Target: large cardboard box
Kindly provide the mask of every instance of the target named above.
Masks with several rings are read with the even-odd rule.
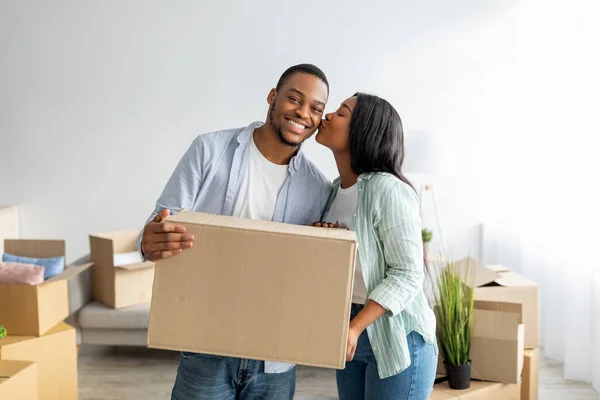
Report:
[[[72,311],[69,305],[69,285],[92,266],[90,264],[68,267],[61,273],[49,279],[38,285],[14,284],[0,284],[0,312],[0,320],[10,335],[41,335],[47,332],[53,327],[68,317]],[[65,255],[65,242],[61,240],[5,240],[5,252],[21,256],[40,258],[60,257]]]
[[[539,349],[529,349],[525,350],[524,359],[521,388],[521,400],[538,400],[539,374],[539,358],[540,356]]]
[[[319,228],[191,212],[181,212],[169,218],[171,222],[183,225],[195,238],[194,247],[174,257],[157,262],[149,322],[148,347],[254,359],[286,362],[332,368],[344,368],[350,310],[354,265],[357,246],[354,232],[344,230]]]
[[[0,206],[0,256],[4,251],[4,239],[17,239],[20,237],[19,220],[19,214],[17,206]]]
[[[463,269],[468,266],[475,269],[475,300],[482,300],[515,303],[519,303],[523,305],[523,321],[525,328],[525,348],[528,349],[539,347],[539,288],[538,284],[502,266],[481,265],[477,260],[467,257],[456,262],[456,266]]]
[[[0,399],[5,400],[39,400],[38,385],[38,369],[35,363],[24,361],[16,361],[0,360]]]
[[[450,389],[447,382],[435,384],[429,400],[516,400],[520,399],[520,384],[506,384],[477,381],[471,381],[471,387],[464,390],[454,390]]]
[[[60,323],[44,335],[39,337],[29,336],[15,336],[11,334],[0,340],[0,360],[18,360],[34,362],[38,365],[38,387],[40,400],[78,400],[78,380],[77,369],[76,336],[75,329],[64,323]]]
[[[111,308],[121,308],[150,302],[152,295],[152,286],[154,274],[154,262],[137,262],[120,265],[118,260],[124,255],[137,252],[135,244],[139,231],[135,230],[126,230],[104,233],[90,234],[90,240],[91,258],[94,265],[92,269],[93,298]]]
[[[524,327],[522,323],[522,305],[515,303],[476,301],[474,307],[472,340],[470,353],[471,365],[471,375],[472,379],[508,384],[518,384],[521,380],[521,376],[523,369],[524,345]],[[439,352],[437,374],[446,375],[445,369],[442,358],[442,351]]]

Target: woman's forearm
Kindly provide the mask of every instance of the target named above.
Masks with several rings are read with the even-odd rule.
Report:
[[[350,322],[350,329],[354,330],[357,332],[362,332],[369,326],[384,314],[386,311],[382,306],[373,300],[369,300],[365,306],[354,319]]]

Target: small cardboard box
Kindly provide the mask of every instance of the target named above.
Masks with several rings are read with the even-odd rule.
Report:
[[[0,360],[18,360],[34,362],[38,365],[38,387],[40,400],[78,400],[78,379],[75,329],[65,323],[60,323],[41,337],[27,336],[15,336],[10,334],[0,340]]]
[[[475,381],[471,381],[470,388],[463,390],[454,390],[450,389],[447,382],[435,384],[429,400],[520,400],[520,384],[506,384]]]
[[[18,239],[20,236],[18,206],[0,206],[0,254],[4,253],[4,247],[3,249],[5,239]]]
[[[522,305],[515,303],[476,301],[474,306],[472,339],[470,355],[471,363],[471,375],[472,379],[508,384],[516,384],[520,382],[523,368],[524,344],[524,327],[522,323]],[[446,376],[442,352],[439,353],[437,373]]]
[[[13,399],[18,400],[39,400],[38,385],[38,369],[36,364],[32,362],[22,361],[18,361],[0,360],[0,399],[7,400]]]
[[[525,348],[527,349],[539,347],[539,286],[534,282],[502,266],[484,266],[474,259],[467,257],[456,262],[457,268],[465,268],[468,266],[475,269],[475,300],[497,301],[501,302],[518,303],[523,304],[523,321],[525,328]]]
[[[69,304],[69,285],[83,273],[90,268],[91,264],[67,267],[63,272],[49,279],[38,285],[14,284],[0,284],[0,312],[0,319],[10,335],[33,335],[38,336],[43,334],[70,315],[71,311]],[[15,255],[28,257],[43,258],[65,256],[65,242],[61,240],[5,240],[5,251]]]
[[[111,308],[121,308],[150,302],[152,295],[152,286],[154,274],[154,262],[136,262],[122,265],[117,261],[124,254],[137,252],[135,244],[139,231],[135,230],[126,230],[106,233],[90,234],[91,259],[94,265],[92,269],[93,298]]]
[[[157,262],[149,322],[148,347],[263,360],[277,361],[331,368],[344,368],[350,310],[354,266],[357,246],[355,233],[347,230],[319,228],[183,211],[169,218],[171,222],[185,226],[188,232],[195,236],[194,247],[174,257]]]
[[[475,301],[473,334],[470,353],[471,363],[471,377],[475,379],[508,384],[516,384],[520,382],[523,368],[524,344],[524,327],[522,321],[522,304],[482,301]]]
[[[525,350],[524,357],[524,362],[521,387],[521,400],[538,400],[539,374],[539,360],[540,354],[539,349],[531,349]]]

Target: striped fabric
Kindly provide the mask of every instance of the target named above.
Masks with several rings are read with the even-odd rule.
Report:
[[[381,379],[396,375],[408,367],[411,361],[406,336],[413,330],[421,334],[427,342],[435,345],[437,349],[435,334],[436,326],[435,316],[426,299],[423,287],[424,281],[423,247],[421,236],[421,224],[418,197],[411,187],[390,174],[384,173],[363,174],[358,178],[359,196],[357,208],[353,218],[353,224],[358,240],[358,255],[362,266],[364,279],[369,299],[377,302],[388,311],[366,329],[378,364],[378,372]],[[334,181],[334,189],[326,207],[327,212],[336,195],[340,182],[339,178]]]

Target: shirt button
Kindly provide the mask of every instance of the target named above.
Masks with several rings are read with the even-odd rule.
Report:
[[[352,214],[355,216],[357,216],[357,213]]]

